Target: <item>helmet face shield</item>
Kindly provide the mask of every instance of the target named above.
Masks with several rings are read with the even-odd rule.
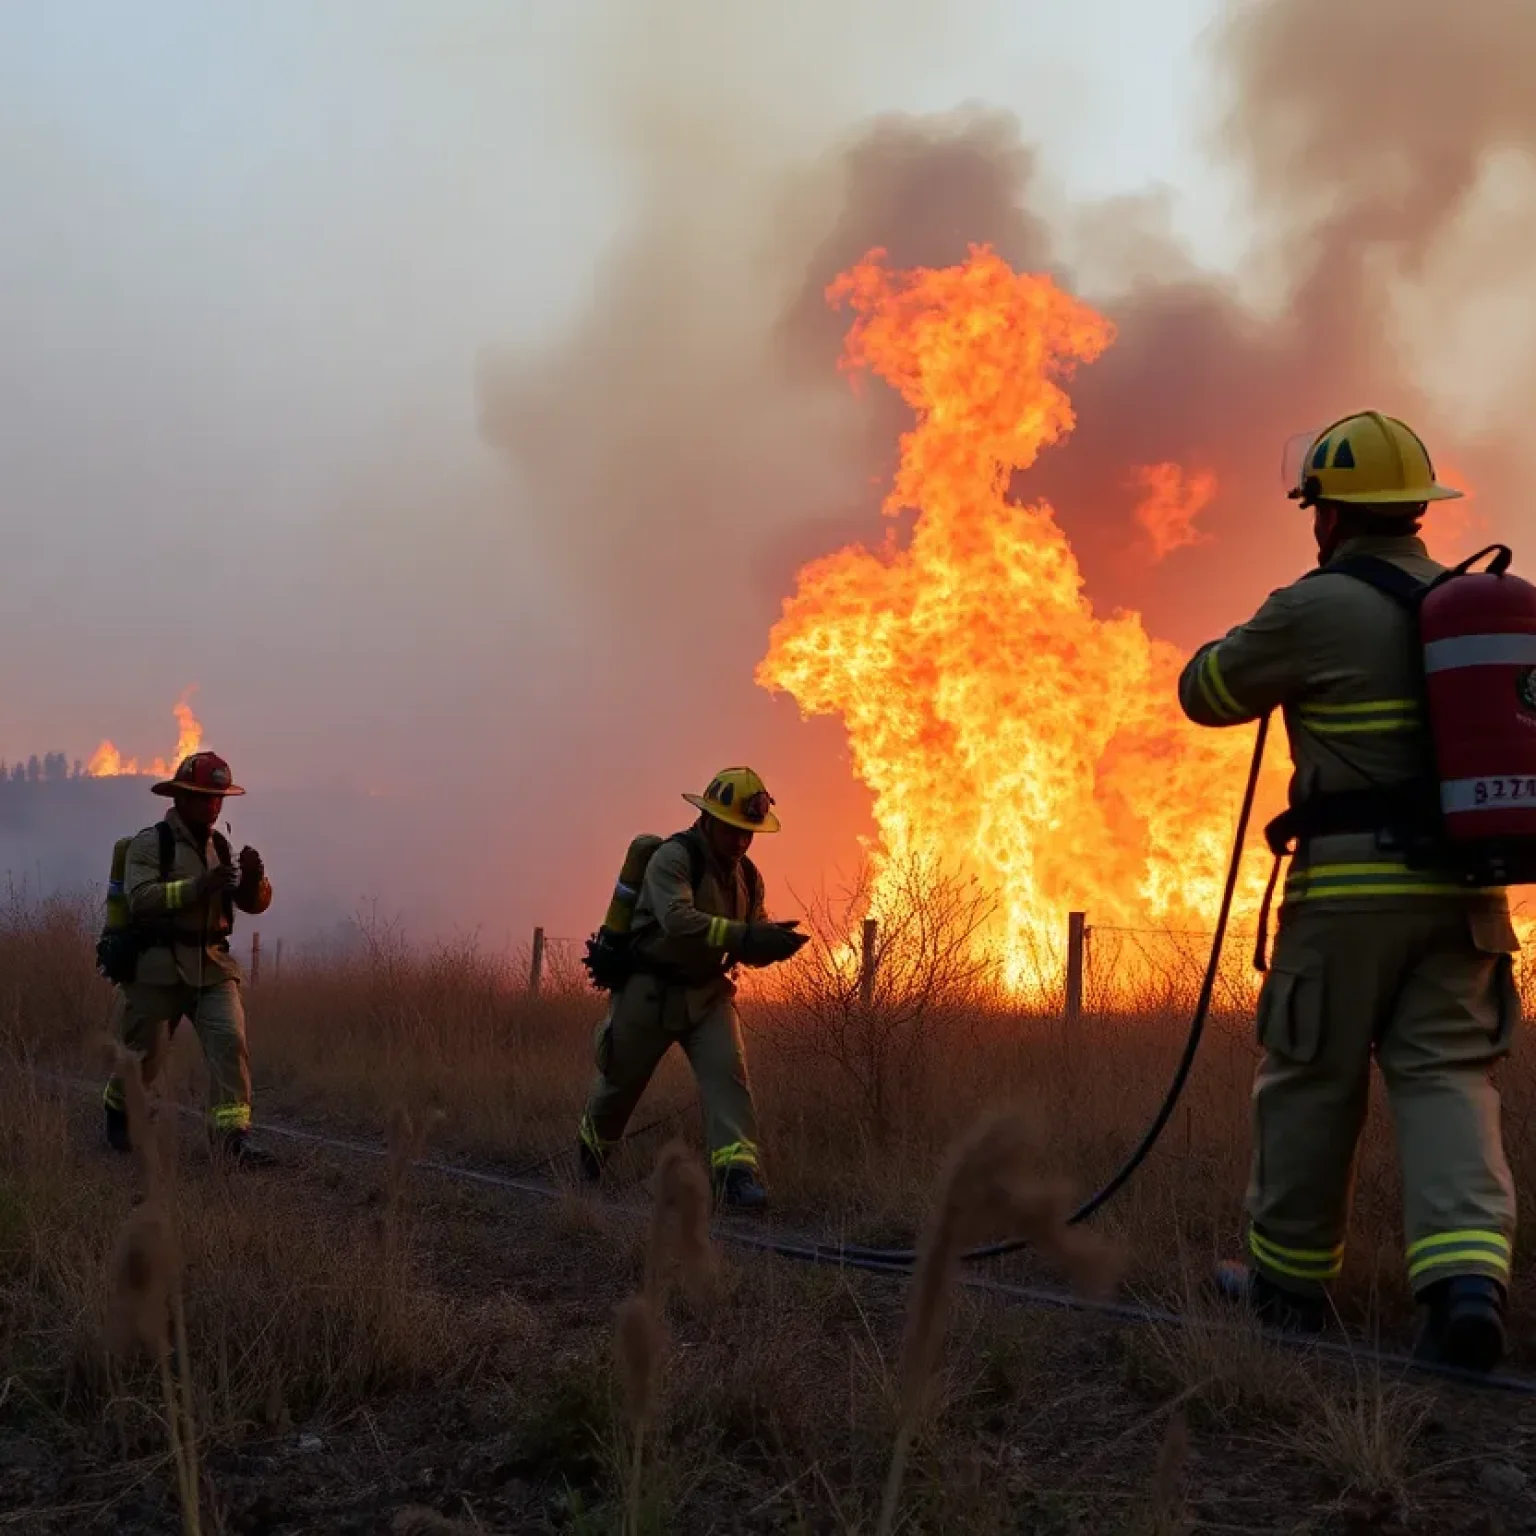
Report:
[[[1282,447],[1281,476],[1282,489],[1288,496],[1299,493],[1307,472],[1307,456],[1324,429],[1318,428],[1290,437]]]

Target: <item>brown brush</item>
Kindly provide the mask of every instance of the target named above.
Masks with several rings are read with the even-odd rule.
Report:
[[[114,1262],[113,1304],[109,1318],[109,1341],[122,1353],[141,1348],[156,1359],[168,1438],[176,1467],[184,1530],[188,1536],[198,1536],[201,1530],[195,1423],[192,1408],[189,1347],[180,1277],[181,1266],[160,1153],[138,1056],[119,1048],[116,1071],[122,1083],[129,1136],[143,1185],[143,1202],[128,1218],[121,1233]],[[172,1372],[172,1337],[176,1362]]]
[[[614,1337],[615,1358],[631,1434],[631,1459],[626,1504],[625,1532],[636,1533],[639,1527],[645,1437],[652,1417],[666,1344],[666,1327],[650,1296],[643,1293],[628,1297],[617,1308]]]
[[[646,1259],[645,1290],[659,1312],[664,1308],[667,1287],[674,1273],[693,1297],[702,1295],[714,1272],[714,1254],[709,1238],[711,1195],[708,1180],[694,1153],[679,1139],[665,1145],[658,1155],[653,1185],[652,1221]]]
[[[907,1457],[921,1416],[947,1322],[960,1255],[970,1244],[1003,1230],[1030,1240],[1064,1267],[1076,1288],[1094,1296],[1109,1291],[1119,1274],[1118,1253],[1097,1234],[1066,1225],[1071,1206],[1066,1186],[1039,1178],[1034,1169],[1036,1154],[1024,1121],[1016,1111],[994,1111],[954,1146],[947,1160],[936,1205],[924,1231],[910,1291],[901,1358],[900,1417],[878,1529],[885,1536],[894,1526]]]
[[[678,1275],[692,1295],[701,1295],[714,1271],[714,1255],[709,1240],[710,1191],[708,1181],[694,1154],[678,1139],[664,1146],[658,1156],[653,1185],[653,1207],[641,1291],[622,1302],[616,1313],[614,1339],[615,1359],[631,1433],[631,1455],[625,1515],[625,1531],[639,1531],[645,1438],[655,1410],[660,1376],[667,1345],[665,1307],[672,1276]]]
[[[387,1261],[392,1261],[398,1253],[400,1233],[400,1217],[409,1170],[422,1157],[429,1135],[445,1117],[440,1110],[430,1110],[418,1120],[404,1106],[397,1106],[391,1115],[387,1135],[388,1150],[385,1179],[385,1201],[380,1230]]]
[[[159,1192],[161,1185],[160,1151],[139,1055],[117,1046],[115,1072],[122,1085],[125,1111],[131,1148],[139,1172],[145,1200],[151,1199]]]

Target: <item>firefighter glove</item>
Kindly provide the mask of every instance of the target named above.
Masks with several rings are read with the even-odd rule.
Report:
[[[786,923],[759,922],[747,924],[739,949],[740,960],[750,965],[770,965],[789,959],[807,942],[808,936],[793,932],[794,921]]]
[[[218,863],[213,865],[202,875],[198,878],[198,891],[200,899],[206,900],[223,895],[235,885],[239,878],[239,871],[231,864]]]
[[[246,846],[241,849],[239,856],[239,864],[241,883],[253,886],[258,885],[264,876],[264,864],[258,852],[253,848]]]

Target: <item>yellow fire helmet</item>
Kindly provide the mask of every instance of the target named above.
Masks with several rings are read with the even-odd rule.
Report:
[[[780,821],[770,808],[774,802],[758,774],[748,767],[731,767],[723,770],[714,776],[702,796],[684,793],[683,798],[706,814],[731,826],[754,833],[772,833],[780,830]]]
[[[1436,500],[1460,498],[1463,492],[1437,484],[1428,451],[1416,433],[1402,421],[1372,410],[1340,419],[1321,431],[1293,438],[1286,447],[1282,469],[1290,496],[1307,508],[1321,501],[1389,508],[1395,506],[1409,507]]]

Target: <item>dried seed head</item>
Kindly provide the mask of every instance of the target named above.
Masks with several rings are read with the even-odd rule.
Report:
[[[132,1150],[140,1175],[146,1198],[153,1198],[161,1186],[159,1148],[139,1055],[119,1045],[116,1049],[115,1073],[123,1087],[125,1113]]]
[[[159,1203],[150,1201],[133,1212],[120,1233],[113,1264],[113,1293],[109,1316],[109,1339],[117,1353],[126,1354],[140,1348],[158,1358],[168,1347],[168,1300],[176,1262],[171,1225]]]
[[[1042,1179],[1034,1171],[1037,1155],[1022,1115],[1004,1109],[989,1114],[955,1145],[946,1163],[936,1206],[925,1228],[910,1292],[902,1358],[902,1402],[904,1414],[916,1414],[937,1356],[961,1252],[978,1241],[1001,1234],[1026,1238],[1060,1262],[1079,1288],[1096,1294],[1111,1287],[1118,1275],[1118,1253],[1098,1234],[1066,1225],[1071,1209],[1069,1190],[1061,1182]]]
[[[387,1186],[392,1195],[398,1193],[410,1168],[423,1155],[429,1135],[445,1118],[443,1111],[433,1108],[417,1118],[404,1106],[397,1106],[391,1113],[387,1136],[388,1155],[387,1164]]]
[[[622,1302],[617,1310],[614,1337],[616,1363],[630,1424],[637,1427],[649,1419],[666,1343],[665,1326],[650,1301],[644,1295],[634,1295]]]
[[[663,1147],[658,1156],[654,1180],[654,1199],[646,1267],[646,1287],[658,1307],[662,1304],[664,1283],[675,1270],[693,1295],[700,1295],[714,1272],[714,1253],[709,1240],[710,1191],[708,1180],[697,1158],[682,1140],[673,1140]]]

